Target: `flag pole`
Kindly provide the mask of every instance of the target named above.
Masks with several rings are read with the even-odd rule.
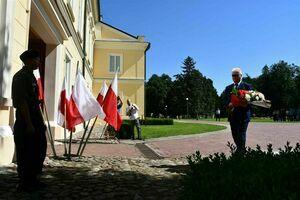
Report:
[[[66,113],[67,115],[66,108],[67,110],[66,99],[64,102],[64,155],[67,155],[67,151],[66,140],[66,132],[67,122]],[[64,84],[66,88],[66,78],[64,78]],[[65,92],[65,100],[67,95],[67,90],[65,90],[66,94]]]
[[[52,134],[49,120],[47,111],[45,102],[44,104],[45,113],[46,117],[47,124],[48,130],[47,128],[48,134],[48,135],[50,142],[54,157],[57,157],[56,150],[55,152],[54,140],[52,136]]]
[[[71,149],[72,141],[73,127],[72,128],[70,132],[69,146],[69,150],[68,157],[70,160],[71,156]],[[79,71],[79,61],[77,61],[76,76],[75,74],[76,78],[77,80],[77,75]],[[73,89],[72,88],[72,92],[71,95],[73,93]]]
[[[72,158],[71,157],[71,148],[72,140],[72,136],[73,130],[71,130],[70,133],[69,145],[69,149],[68,152],[69,150],[68,155],[68,159]]]
[[[103,129],[102,130],[102,134],[100,135],[100,139],[102,137],[106,129],[108,123],[106,122]]]
[[[79,147],[78,146],[77,156],[79,156],[79,153],[81,149],[83,142],[84,139],[87,132],[90,121],[89,119],[87,126],[85,128],[84,133],[81,139]]]
[[[98,118],[98,116],[97,116],[94,121],[92,127],[91,127],[85,142],[83,147],[82,147],[81,151],[79,155],[79,157],[81,157],[85,148],[89,138],[91,134],[95,124]]]

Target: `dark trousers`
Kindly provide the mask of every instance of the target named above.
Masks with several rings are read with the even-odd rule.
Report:
[[[47,143],[45,133],[40,133],[42,132],[36,133],[31,135],[24,132],[14,131],[14,139],[16,148],[17,162],[17,170],[20,181],[25,184],[34,184],[37,180],[37,175],[42,173],[43,163],[45,159],[46,155]]]
[[[237,151],[243,151],[245,150],[246,138],[246,133],[249,122],[247,121],[230,121],[231,130],[233,139],[236,145],[237,149]]]
[[[141,139],[141,128],[139,118],[136,119],[131,121],[132,128],[133,134],[132,132],[133,136],[132,134],[132,139],[135,139],[134,132],[134,125],[136,127],[138,135],[138,139]]]

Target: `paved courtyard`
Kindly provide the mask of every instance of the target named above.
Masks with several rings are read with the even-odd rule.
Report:
[[[48,157],[45,163],[45,172],[43,179],[47,186],[45,189],[30,194],[17,192],[15,186],[17,182],[16,166],[14,164],[4,167],[0,167],[0,199],[115,199],[175,199],[181,188],[183,176],[188,172],[189,168],[185,156],[193,153],[198,150],[205,155],[217,152],[224,152],[228,154],[229,150],[227,146],[227,142],[232,142],[229,128],[218,132],[188,136],[180,136],[163,138],[141,141],[122,140],[120,144],[114,141],[102,143],[92,143],[88,144],[82,158],[72,157],[70,161],[62,156],[64,152],[64,145],[56,145],[56,149],[60,159],[52,159],[51,148],[48,148]],[[267,144],[272,143],[275,150],[285,145],[287,141],[291,141],[291,146],[300,141],[300,123],[250,123],[248,131],[247,145],[254,147],[258,144],[265,150]],[[72,144],[72,153],[76,155],[78,144]],[[224,125],[228,127],[228,123],[220,123]],[[157,154],[157,158],[152,156]],[[203,123],[199,121],[192,122]]]
[[[208,123],[219,124],[227,126],[228,128],[224,130],[213,133],[209,133],[196,135],[186,136],[179,136],[166,138],[162,138],[150,140],[145,143],[149,146],[163,157],[172,157],[185,156],[195,152],[198,149],[202,154],[207,155],[218,152],[222,152],[229,153],[229,149],[227,146],[227,142],[233,143],[233,140],[231,136],[231,132],[229,127],[229,123],[225,122],[209,122],[197,121],[194,120],[190,121],[185,121],[187,122]],[[257,144],[261,146],[265,150],[270,142],[273,146],[274,151],[281,147],[282,148],[289,141],[291,145],[295,146],[296,142],[300,142],[300,123],[260,123],[250,122],[247,133],[247,138],[246,145],[252,147],[250,148],[255,148]]]

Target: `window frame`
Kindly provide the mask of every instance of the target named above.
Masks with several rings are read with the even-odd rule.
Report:
[[[110,66],[111,56],[115,57],[119,56],[120,58],[120,68],[118,72],[116,73],[121,74],[122,74],[123,70],[123,54],[114,53],[110,53],[108,56],[108,70],[109,74],[114,74],[116,71],[116,64],[114,67],[114,71],[110,71]]]

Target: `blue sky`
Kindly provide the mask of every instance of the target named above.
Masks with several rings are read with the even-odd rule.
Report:
[[[219,95],[227,85],[231,83],[231,69],[237,66],[241,67],[243,71],[253,77],[259,76],[264,65],[270,65],[276,63],[280,60],[300,65],[300,0],[295,0],[101,0],[101,12],[103,16],[103,21],[133,35],[144,35],[146,40],[152,44],[147,53],[147,81],[154,73],[159,75],[165,73],[172,77],[176,74],[181,73],[182,62],[187,56],[191,56],[196,62],[196,66],[204,76],[211,79]]]

